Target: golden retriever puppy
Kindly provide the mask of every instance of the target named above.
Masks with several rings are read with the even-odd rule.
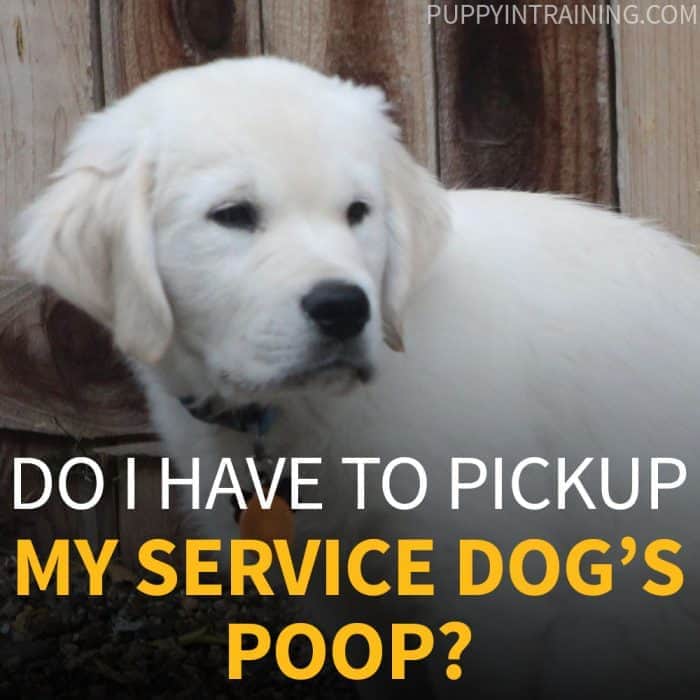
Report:
[[[392,622],[422,622],[435,630],[446,620],[462,620],[471,625],[474,639],[463,655],[460,681],[446,679],[448,640],[438,636],[433,654],[410,670],[411,685],[429,697],[571,698],[576,697],[697,697],[700,618],[698,568],[700,337],[700,260],[685,245],[650,226],[561,197],[501,191],[446,191],[404,150],[381,90],[354,85],[277,58],[224,60],[159,76],[104,111],[86,119],[49,186],[20,219],[15,250],[20,267],[108,326],[146,389],[154,422],[185,477],[198,457],[202,489],[222,486],[216,472],[224,456],[241,466],[246,456],[324,458],[304,499],[322,504],[322,509],[299,509],[294,520],[299,544],[309,537],[340,538],[345,548],[368,536],[394,543],[400,538],[433,538],[430,567],[435,596],[368,598],[350,593],[308,596],[308,613],[331,632],[348,620],[368,621],[385,632]],[[545,538],[561,553],[557,586],[545,596],[525,595],[509,582],[509,552],[526,538]],[[458,542],[468,538],[488,539],[500,546],[505,564],[502,585],[488,595],[460,595]],[[596,563],[612,566],[614,590],[592,598],[573,591],[564,572],[566,552],[582,538],[603,538],[611,550],[594,552],[582,565],[583,579],[596,583]],[[646,579],[666,580],[645,563],[643,548],[656,537],[676,539],[683,550],[666,556],[684,571],[685,587],[664,599],[642,589]],[[226,539],[239,536],[228,492],[199,507],[200,523],[209,536]],[[367,559],[366,579],[396,582],[393,558],[377,554]],[[387,695],[406,691],[384,668],[375,680]],[[632,565],[622,567],[624,535],[639,543]],[[530,580],[542,579],[542,557],[534,553],[524,571]],[[371,457],[360,488],[357,468],[343,457]],[[383,468],[397,456],[419,461],[399,464],[387,475]],[[454,472],[452,457],[473,458]]]

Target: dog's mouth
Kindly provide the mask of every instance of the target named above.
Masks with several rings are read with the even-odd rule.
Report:
[[[302,387],[313,383],[328,384],[338,381],[368,383],[373,378],[374,369],[368,362],[351,360],[346,358],[335,358],[285,373],[277,382],[279,388],[293,388]]]
[[[366,384],[374,378],[374,368],[370,362],[360,357],[334,356],[311,362],[286,370],[276,376],[261,382],[254,382],[233,378],[228,372],[222,373],[218,376],[237,393],[247,395],[256,400],[271,397],[278,393],[309,388],[331,389],[343,392],[351,389],[358,384]]]

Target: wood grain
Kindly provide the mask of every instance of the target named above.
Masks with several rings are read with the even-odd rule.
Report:
[[[700,74],[700,36],[697,25],[678,22],[671,24],[622,24],[616,28],[615,39],[619,143],[618,148],[618,165],[621,208],[627,213],[660,222],[672,231],[695,244],[700,243],[700,86],[697,79]],[[638,2],[642,16],[653,3],[648,0]]]
[[[113,350],[110,335],[92,320],[63,300],[30,284],[0,277],[0,427],[67,436],[77,439],[151,432],[144,402],[122,358]]]
[[[383,88],[394,106],[394,115],[414,156],[423,164],[435,171],[437,166],[437,152],[435,122],[434,70],[431,32],[426,19],[426,3],[421,0],[410,2],[396,2],[392,0],[262,0],[262,43],[266,54],[279,55],[299,61],[324,72]]]
[[[118,2],[101,3],[100,17],[105,96],[108,103],[129,91],[144,81],[164,71],[184,66],[197,64],[225,56],[237,56],[254,54],[260,52],[259,7],[257,0],[148,0],[122,0]]]
[[[44,184],[48,175],[58,164],[67,141],[79,118],[96,106],[95,66],[92,57],[92,20],[90,0],[52,0],[39,3],[26,0],[3,0],[0,4],[0,117],[0,227],[0,272],[9,270],[7,232],[8,226],[21,207],[25,206]]]
[[[77,443],[72,449],[66,449],[65,444],[48,437],[32,435],[21,435],[7,431],[0,431],[0,489],[9,504],[13,490],[13,459],[19,457],[29,457],[41,459],[48,465],[54,475],[54,489],[47,503],[40,508],[33,510],[14,510],[8,507],[0,509],[0,548],[13,550],[17,538],[31,539],[40,556],[46,556],[56,538],[87,538],[94,548],[101,546],[104,539],[118,537],[117,507],[113,485],[119,458],[85,452]],[[56,488],[58,471],[66,461],[77,456],[89,456],[99,464],[105,477],[105,490],[102,498],[95,508],[84,511],[73,510],[62,503]],[[71,471],[67,484],[69,494],[77,501],[87,501],[94,493],[92,471],[77,466]],[[43,488],[43,482],[35,468],[28,466],[23,470],[22,495],[27,500],[40,494]]]
[[[138,550],[145,541],[152,538],[163,538],[176,543],[176,549],[172,559],[173,564],[178,565],[181,561],[181,553],[186,533],[190,535],[197,530],[190,521],[192,517],[192,510],[182,510],[174,494],[179,490],[174,488],[169,510],[161,510],[161,481],[160,458],[142,456],[135,457],[135,510],[126,510],[126,463],[124,459],[119,462],[116,497],[118,504],[117,509],[120,546],[120,556],[126,566],[135,571],[139,569]]]
[[[13,552],[18,538],[31,539],[39,555],[45,558],[56,538],[87,538],[95,552],[107,538],[119,538],[119,558],[134,571],[138,571],[138,549],[148,538],[166,538],[176,543],[178,549],[172,563],[180,564],[183,539],[183,513],[174,499],[170,510],[162,510],[160,506],[160,460],[146,455],[136,455],[135,496],[135,510],[126,511],[126,462],[124,457],[86,450],[79,443],[67,448],[64,441],[45,436],[32,435],[0,430],[0,491],[9,507],[13,492],[13,459],[20,457],[39,458],[48,465],[54,477],[54,489],[46,504],[36,510],[15,510],[10,507],[0,508],[0,552]],[[105,481],[104,493],[98,504],[90,510],[78,511],[67,507],[59,497],[56,484],[59,470],[70,459],[77,456],[90,457],[101,467]],[[94,493],[92,471],[78,466],[71,471],[67,485],[69,494],[77,501],[87,501]],[[43,489],[43,482],[35,468],[28,466],[23,469],[22,492],[25,501],[37,497]]]
[[[107,335],[83,314],[48,293],[17,280],[2,278],[0,282],[0,427],[61,435],[66,433],[81,438],[149,430],[144,407],[119,357],[113,352]],[[8,268],[7,226],[15,215],[44,186],[50,172],[59,164],[67,140],[82,115],[101,105],[99,61],[94,59],[96,24],[92,1],[34,3],[9,0],[0,4],[0,45],[3,57],[3,78],[0,82],[0,121],[3,164],[0,187],[0,270]]]
[[[449,186],[501,187],[574,193],[594,202],[614,203],[613,168],[611,153],[611,107],[609,97],[609,57],[607,31],[604,26],[555,24],[475,22],[449,24],[443,19],[435,19],[434,24],[437,57],[439,149],[442,180]],[[451,7],[457,4],[451,0],[445,6]]]

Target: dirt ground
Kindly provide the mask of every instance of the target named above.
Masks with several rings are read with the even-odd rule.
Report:
[[[16,597],[15,558],[10,554],[0,555],[0,697],[5,698],[161,698],[262,698],[355,700],[355,688],[327,666],[313,681],[293,682],[282,676],[272,659],[249,664],[249,673],[242,682],[227,679],[227,623],[237,621],[263,623],[272,633],[299,617],[294,601],[280,597],[262,598],[252,593],[241,598],[188,598],[180,591],[163,598],[146,597],[136,591],[132,575],[122,567],[116,568],[106,580],[105,596],[87,596],[87,580],[83,567],[71,567],[71,596],[63,597],[35,591],[27,598]],[[291,652],[301,666],[309,657],[309,650],[302,645]]]

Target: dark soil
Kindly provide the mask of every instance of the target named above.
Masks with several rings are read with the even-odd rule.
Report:
[[[0,698],[167,698],[327,698],[353,700],[356,696],[353,687],[329,667],[311,681],[291,682],[277,670],[273,655],[251,665],[244,681],[231,681],[227,679],[228,661],[227,624],[233,621],[257,622],[268,627],[274,639],[279,628],[300,617],[293,600],[276,597],[263,598],[252,593],[241,598],[188,598],[180,591],[164,598],[142,596],[126,574],[105,577],[105,596],[87,596],[87,577],[82,566],[71,567],[71,595],[66,597],[35,591],[28,597],[16,597],[15,557],[0,555]],[[302,666],[308,659],[309,649],[301,645],[292,654]]]

